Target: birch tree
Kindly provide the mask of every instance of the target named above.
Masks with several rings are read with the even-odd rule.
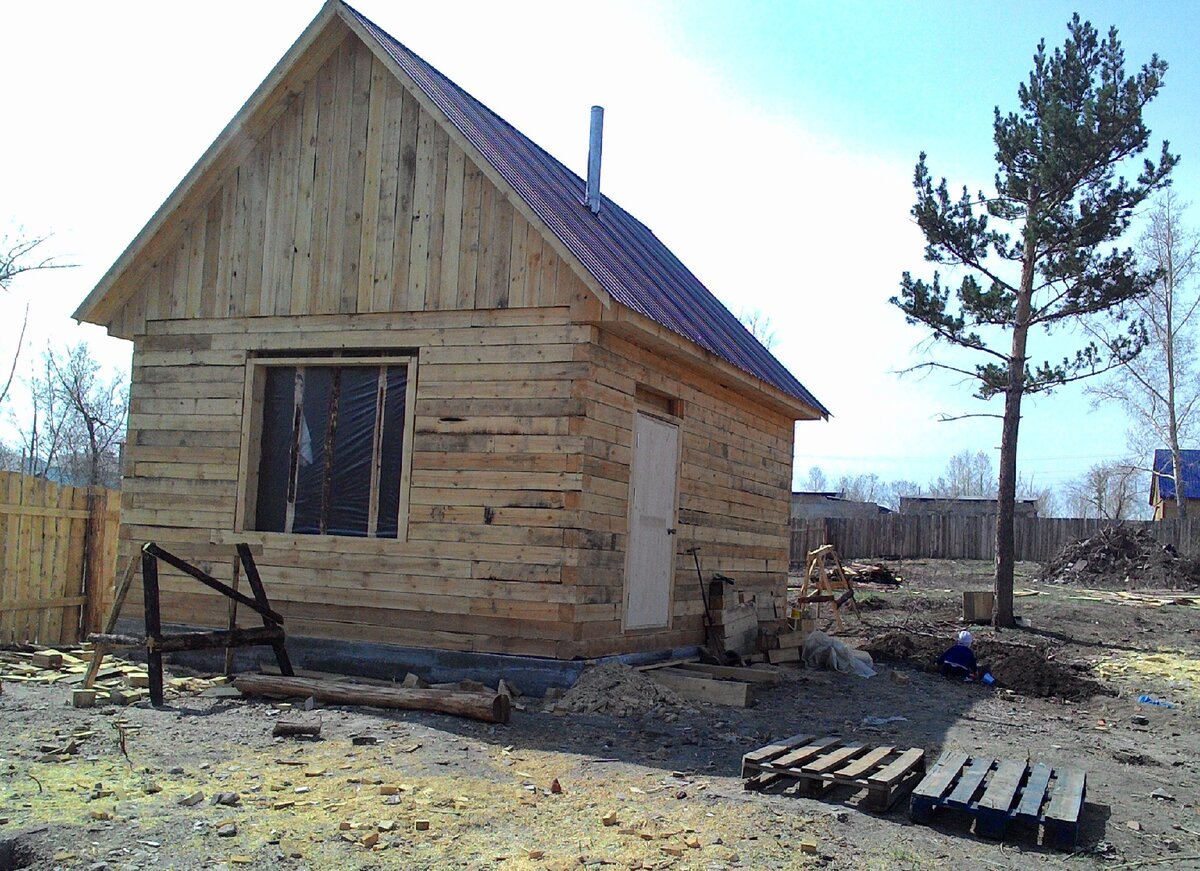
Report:
[[[1157,270],[1158,277],[1149,294],[1133,303],[1147,328],[1148,345],[1141,355],[1123,364],[1100,385],[1088,388],[1096,405],[1115,403],[1124,409],[1133,421],[1128,445],[1137,457],[1151,457],[1155,448],[1164,447],[1171,452],[1173,480],[1181,482],[1181,445],[1194,439],[1200,396],[1200,372],[1197,367],[1195,334],[1200,292],[1196,279],[1200,256],[1200,235],[1189,229],[1184,220],[1185,208],[1169,190],[1157,200],[1137,250],[1145,263]],[[1182,486],[1174,488],[1179,517],[1187,517],[1187,503]],[[1112,339],[1107,333],[1097,330],[1094,334],[1107,345]]]

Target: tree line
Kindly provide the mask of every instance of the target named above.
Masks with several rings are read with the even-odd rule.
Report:
[[[799,483],[799,489],[814,492],[833,492],[843,499],[873,503],[898,512],[901,497],[928,497],[997,499],[998,477],[990,456],[986,452],[965,450],[951,456],[943,473],[923,484],[912,480],[885,480],[875,473],[843,474],[833,479],[817,466],[813,466]],[[1095,465],[1084,474],[1058,489],[1038,483],[1033,477],[1018,476],[1017,500],[1035,500],[1039,517],[1072,517],[1118,521],[1144,518],[1149,476],[1142,468],[1128,462],[1116,461]]]
[[[129,391],[124,375],[106,375],[85,342],[47,346],[35,362],[22,353],[30,309],[25,305],[16,346],[0,388],[0,406],[9,424],[10,437],[0,439],[0,471],[14,471],[68,485],[118,487],[120,483],[120,454],[125,435]],[[18,235],[15,239],[0,239],[0,291],[7,292],[17,276],[35,271],[70,267],[54,258],[42,256],[41,247],[46,237]],[[25,390],[26,398],[18,412],[10,401],[15,388]],[[29,362],[28,375],[19,376],[24,362]]]

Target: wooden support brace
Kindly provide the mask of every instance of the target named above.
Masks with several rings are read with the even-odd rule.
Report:
[[[150,541],[143,548],[143,552],[165,562],[213,589],[255,611],[275,624],[284,623],[282,616],[259,602],[236,591],[202,571],[163,549]]]

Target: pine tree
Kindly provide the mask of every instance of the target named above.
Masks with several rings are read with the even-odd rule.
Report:
[[[1059,361],[1031,359],[1027,344],[1033,327],[1046,331],[1069,322],[1117,315],[1123,303],[1145,296],[1157,276],[1139,268],[1131,250],[1114,247],[1128,227],[1135,207],[1166,184],[1177,160],[1164,141],[1157,161],[1145,159],[1134,183],[1119,174],[1122,164],[1146,151],[1151,133],[1142,120],[1143,109],[1158,93],[1167,65],[1156,55],[1134,75],[1126,77],[1123,50],[1114,27],[1102,41],[1091,24],[1074,15],[1065,45],[1048,54],[1044,40],[1039,43],[1028,81],[1018,88],[1019,109],[1006,115],[995,109],[994,130],[996,169],[994,195],[951,197],[945,178],[935,185],[922,152],[913,177],[917,200],[912,212],[926,238],[925,260],[964,272],[957,285],[943,283],[937,271],[929,281],[903,273],[900,294],[892,299],[910,323],[928,326],[934,340],[981,354],[986,359],[970,368],[940,361],[923,364],[971,376],[980,399],[1004,396],[998,495],[995,626],[1012,626],[1013,528],[1021,399],[1110,369],[1135,356],[1145,343],[1145,330],[1138,321],[1127,322],[1122,339],[1102,349],[1090,341]]]

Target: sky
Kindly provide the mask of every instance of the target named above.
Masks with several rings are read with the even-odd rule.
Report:
[[[1060,46],[1073,10],[1103,30],[1119,28],[1130,70],[1157,53],[1170,63],[1163,91],[1146,113],[1155,153],[1163,137],[1184,158],[1173,176],[1181,199],[1194,203],[1200,190],[1200,18],[1188,3],[744,2],[459,2],[417,3],[359,0],[356,7],[579,173],[585,170],[589,106],[606,106],[603,190],[648,225],[734,313],[759,310],[777,334],[774,352],[833,413],[831,420],[797,425],[795,479],[819,465],[828,478],[864,473],[925,483],[942,473],[951,454],[982,450],[998,461],[999,421],[985,418],[939,423],[939,416],[1000,411],[1000,404],[971,400],[972,388],[954,376],[898,374],[933,357],[924,333],[889,304],[904,270],[928,277],[921,236],[911,217],[913,167],[921,150],[953,187],[987,188],[993,175],[992,108],[1012,109],[1039,39]],[[132,346],[69,316],[321,7],[315,0],[98,3],[0,0],[0,85],[8,123],[0,144],[0,233],[52,234],[43,249],[75,268],[29,274],[0,299],[0,360],[11,361],[25,305],[32,311],[18,374],[25,374],[46,345],[86,339],[106,365],[127,373]],[[1115,408],[1094,409],[1079,386],[1025,401],[1018,462],[1022,476],[1056,488],[1126,453],[1126,420]],[[1061,337],[1031,339],[1031,350],[1063,348]],[[19,391],[0,422],[25,407]]]

